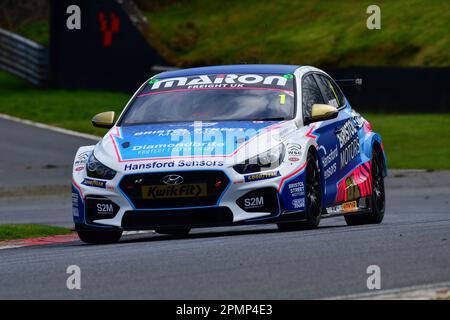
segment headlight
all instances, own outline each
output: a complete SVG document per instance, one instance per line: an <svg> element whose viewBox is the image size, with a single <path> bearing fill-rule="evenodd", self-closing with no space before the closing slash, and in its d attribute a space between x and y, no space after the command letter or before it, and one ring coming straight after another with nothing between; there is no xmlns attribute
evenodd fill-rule
<svg viewBox="0 0 450 320"><path fill-rule="evenodd" d="M104 165L98 160L95 157L93 151L89 158L87 163L86 166L87 175L92 178L97 178L102 179L109 180L113 179L117 172Z"/></svg>
<svg viewBox="0 0 450 320"><path fill-rule="evenodd" d="M238 164L233 166L235 171L241 174L245 174L263 171L269 170L273 169L277 167L282 163L285 153L285 149L283 144L279 144L279 145L267 151L247 160L243 163Z"/></svg>

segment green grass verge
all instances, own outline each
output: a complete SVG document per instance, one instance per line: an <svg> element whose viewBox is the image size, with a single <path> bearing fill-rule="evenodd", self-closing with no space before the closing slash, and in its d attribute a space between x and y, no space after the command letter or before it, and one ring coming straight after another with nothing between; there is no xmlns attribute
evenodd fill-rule
<svg viewBox="0 0 450 320"><path fill-rule="evenodd" d="M94 91L73 91L46 89L38 89L15 77L4 72L0 72L0 113L4 113L31 120L58 126L65 128L88 133L100 135L104 134L105 130L92 127L90 120L95 114L105 111L112 111L121 112L131 95L123 93Z"/></svg>
<svg viewBox="0 0 450 320"><path fill-rule="evenodd" d="M22 239L29 238L50 236L59 235L64 235L72 233L70 229L59 227L39 225L25 224L23 225L5 224L0 226L0 241Z"/></svg>
<svg viewBox="0 0 450 320"><path fill-rule="evenodd" d="M0 72L0 112L27 119L59 126L78 131L100 135L106 134L106 130L93 128L90 122L91 117L99 112L110 110L120 112L126 103L130 95L121 93L82 91L39 90L12 76ZM372 123L374 131L380 133L383 139L390 168L450 169L450 148L448 142L450 135L450 114L377 114L369 113L363 115Z"/></svg>
<svg viewBox="0 0 450 320"><path fill-rule="evenodd" d="M315 0L303 1L280 0L276 1L242 0L219 1L193 0L188 4L184 1L173 1L166 5L153 8L148 4L147 14L153 34L168 48L175 53L176 60L172 63L182 66L237 63L241 62L278 63L325 66L450 66L450 39L448 31L448 21L450 21L450 2L446 0L414 0L376 1L381 10L381 30L367 30L366 21L369 16L366 12L368 6L375 3L371 0L356 1L352 0L332 1ZM146 1L140 1L145 8Z"/></svg>
<svg viewBox="0 0 450 320"><path fill-rule="evenodd" d="M413 169L450 169L450 146L449 142L450 136L450 114L364 114L364 117L372 123L373 130L381 134L388 160L388 165L390 168Z"/></svg>

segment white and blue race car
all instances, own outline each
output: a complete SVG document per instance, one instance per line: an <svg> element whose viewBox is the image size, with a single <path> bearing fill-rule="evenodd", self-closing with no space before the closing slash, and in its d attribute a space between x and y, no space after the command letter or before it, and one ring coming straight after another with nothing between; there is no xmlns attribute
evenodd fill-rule
<svg viewBox="0 0 450 320"><path fill-rule="evenodd" d="M372 131L370 123L353 110L338 85L328 74L314 67L283 65L231 65L188 69L159 73L144 83L132 97L116 121L113 111L98 114L91 120L95 126L111 129L96 145L80 147L74 159L72 183L73 217L76 229L82 241L89 243L106 243L118 241L124 230L143 230L150 229L162 234L180 235L187 234L192 228L262 223L276 223L281 230L293 230L318 227L321 218L342 215L349 225L381 223L385 209L384 177L388 174L381 136Z"/></svg>

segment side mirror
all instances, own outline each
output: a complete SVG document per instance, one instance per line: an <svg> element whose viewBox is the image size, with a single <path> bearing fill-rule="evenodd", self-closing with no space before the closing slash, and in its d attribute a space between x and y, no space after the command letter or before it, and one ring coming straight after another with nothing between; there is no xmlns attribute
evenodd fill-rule
<svg viewBox="0 0 450 320"><path fill-rule="evenodd" d="M113 127L114 126L114 122L115 112L113 111L110 111L106 112L100 113L94 116L91 121L94 127L105 128L109 129Z"/></svg>
<svg viewBox="0 0 450 320"><path fill-rule="evenodd" d="M324 104L314 104L312 107L311 117L308 119L308 123L333 119L337 117L339 112L337 108L333 106Z"/></svg>

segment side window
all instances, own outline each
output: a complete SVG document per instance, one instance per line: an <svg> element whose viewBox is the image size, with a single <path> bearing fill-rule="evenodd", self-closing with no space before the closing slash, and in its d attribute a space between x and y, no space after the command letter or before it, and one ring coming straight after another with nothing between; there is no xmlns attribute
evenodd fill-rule
<svg viewBox="0 0 450 320"><path fill-rule="evenodd" d="M339 99L339 106L341 107L345 105L345 99L346 99L341 89L334 80L331 79L331 83L334 88L337 95Z"/></svg>
<svg viewBox="0 0 450 320"><path fill-rule="evenodd" d="M324 104L325 102L323 98L322 94L312 74L303 78L302 83L302 101L303 113L304 119L310 118L312 110L312 104Z"/></svg>
<svg viewBox="0 0 450 320"><path fill-rule="evenodd" d="M344 100L341 92L339 88L335 85L332 82L329 78L322 75L316 75L319 85L323 91L325 96L326 103L335 107L338 108L344 104Z"/></svg>

